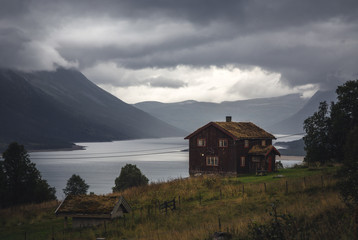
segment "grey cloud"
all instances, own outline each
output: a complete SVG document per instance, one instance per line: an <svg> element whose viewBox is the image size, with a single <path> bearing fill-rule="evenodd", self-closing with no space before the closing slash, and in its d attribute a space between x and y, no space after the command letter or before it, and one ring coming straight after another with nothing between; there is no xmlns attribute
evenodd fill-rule
<svg viewBox="0 0 358 240"><path fill-rule="evenodd" d="M31 41L29 40L21 30L14 28L0 28L0 66L10 68L16 68L20 63L21 65L21 51L24 50L26 42L27 43Z"/></svg>
<svg viewBox="0 0 358 240"><path fill-rule="evenodd" d="M169 79L161 76L159 77L155 77L144 80L143 83L147 84L153 87L172 88L181 88L187 86L187 82L186 84L184 81L173 79Z"/></svg>
<svg viewBox="0 0 358 240"><path fill-rule="evenodd" d="M78 61L80 69L89 68L97 63L111 61L128 68L163 67L172 67L180 64L198 66L204 66L233 64L239 66L258 66L270 71L282 73L282 79L287 85L294 86L310 83L315 83L327 88L335 85L339 82L356 76L358 61L358 2L354 0L331 1L327 0L309 1L286 0L272 1L230 0L226 1L206 0L195 1L189 0L178 1L116 0L104 0L52 1L44 0L24 1L4 0L0 12L0 29L2 26L0 41L0 65L10 67L31 64L22 59L30 59L21 50L28 41L35 39L40 41L61 25L65 21L75 21L79 17L95 19L105 17L113 21L123 20L136 22L141 19L154 24L161 22L188 22L197 32L189 36L179 36L174 39L167 39L164 32L159 43L141 43L123 47L108 45L99 46L77 45L59 42L55 49L66 61ZM334 22L343 28L340 32L325 25L317 29L317 24ZM135 80L124 80L119 84L143 84ZM152 86L163 86L164 81L147 81ZM168 81L174 87L182 87L183 82ZM312 39L317 43L311 44L309 36L316 33L319 37ZM17 28L8 28L8 22Z"/></svg>

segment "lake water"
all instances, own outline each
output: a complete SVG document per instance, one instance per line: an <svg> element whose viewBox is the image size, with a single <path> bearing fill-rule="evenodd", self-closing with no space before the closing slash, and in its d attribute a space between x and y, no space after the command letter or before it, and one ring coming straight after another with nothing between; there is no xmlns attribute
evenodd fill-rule
<svg viewBox="0 0 358 240"><path fill-rule="evenodd" d="M97 194L104 194L112 192L115 178L119 176L120 171L123 166L128 163L136 165L151 182L165 181L177 178L184 178L189 176L188 168L188 151L182 151L188 149L188 141L181 138L163 138L159 139L148 139L108 142L92 143L77 143L77 145L85 146L85 150L69 151L35 152L30 153L30 160L35 163L37 168L41 173L43 178L47 180L49 185L56 188L56 194L58 199L63 199L64 195L62 190L66 185L68 179L74 174L80 175L90 187L88 191ZM298 160L286 160L281 157L281 161L285 167L289 167L302 161Z"/></svg>

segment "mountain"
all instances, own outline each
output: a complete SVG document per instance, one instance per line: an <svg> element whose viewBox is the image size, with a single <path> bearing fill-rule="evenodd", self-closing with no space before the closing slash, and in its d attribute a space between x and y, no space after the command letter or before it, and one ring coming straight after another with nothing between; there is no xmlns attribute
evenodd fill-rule
<svg viewBox="0 0 358 240"><path fill-rule="evenodd" d="M75 70L58 69L53 72L43 71L28 73L6 69L0 69L0 107L1 111L0 124L0 149L3 149L10 141L18 141L31 149L56 148L71 147L73 142L104 141L175 136L184 136L186 132L170 125L124 102L103 90L91 82L81 73Z"/></svg>
<svg viewBox="0 0 358 240"><path fill-rule="evenodd" d="M336 100L337 96L334 90L328 91L317 91L301 109L297 112L291 116L268 127L268 130L284 134L301 133L303 132L303 123L306 118L313 115L313 113L317 111L320 102L325 101L329 103Z"/></svg>
<svg viewBox="0 0 358 240"><path fill-rule="evenodd" d="M291 116L301 109L306 104L308 100L303 98L298 94L292 94L283 96L270 98L262 98L229 102L215 103L191 101L187 101L174 103L148 102L135 103L134 106L152 115L184 130L191 132L211 121L225 121L225 116L232 116L234 121L250 121L264 128L270 126Z"/></svg>

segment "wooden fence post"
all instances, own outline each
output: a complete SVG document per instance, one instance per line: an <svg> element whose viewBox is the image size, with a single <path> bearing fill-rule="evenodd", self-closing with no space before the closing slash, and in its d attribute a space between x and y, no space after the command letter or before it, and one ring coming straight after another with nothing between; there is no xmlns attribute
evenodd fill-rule
<svg viewBox="0 0 358 240"><path fill-rule="evenodd" d="M221 223L220 214L218 217L218 222L219 230L221 233Z"/></svg>
<svg viewBox="0 0 358 240"><path fill-rule="evenodd" d="M323 175L321 175L321 183L323 189L324 187L324 182Z"/></svg>
<svg viewBox="0 0 358 240"><path fill-rule="evenodd" d="M266 187L266 183L264 183L264 192L266 193L267 188Z"/></svg>
<svg viewBox="0 0 358 240"><path fill-rule="evenodd" d="M286 186L285 191L287 195L288 193L288 182L287 179L285 183Z"/></svg>
<svg viewBox="0 0 358 240"><path fill-rule="evenodd" d="M220 199L222 199L222 191L220 187Z"/></svg>
<svg viewBox="0 0 358 240"><path fill-rule="evenodd" d="M243 197L245 192L244 184L242 185L242 189Z"/></svg>
<svg viewBox="0 0 358 240"><path fill-rule="evenodd" d="M305 177L303 178L304 184L304 189L306 189L306 178Z"/></svg>

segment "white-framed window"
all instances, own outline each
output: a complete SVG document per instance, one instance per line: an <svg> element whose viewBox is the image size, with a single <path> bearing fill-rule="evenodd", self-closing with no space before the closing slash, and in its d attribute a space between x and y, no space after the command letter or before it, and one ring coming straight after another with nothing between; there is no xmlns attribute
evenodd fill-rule
<svg viewBox="0 0 358 240"><path fill-rule="evenodd" d="M219 139L219 147L228 147L228 140L226 139Z"/></svg>
<svg viewBox="0 0 358 240"><path fill-rule="evenodd" d="M246 159L243 155L240 159L240 166L243 167L245 166Z"/></svg>
<svg viewBox="0 0 358 240"><path fill-rule="evenodd" d="M261 143L262 146L266 146L266 140L262 140Z"/></svg>
<svg viewBox="0 0 358 240"><path fill-rule="evenodd" d="M204 138L199 138L197 141L197 146L201 147L205 147L206 145L206 139Z"/></svg>
<svg viewBox="0 0 358 240"><path fill-rule="evenodd" d="M218 166L219 159L218 156L207 156L206 159L206 165L209 166Z"/></svg>
<svg viewBox="0 0 358 240"><path fill-rule="evenodd" d="M244 147L247 148L249 147L249 140L244 140Z"/></svg>

